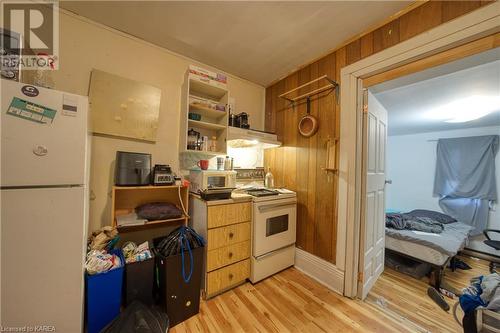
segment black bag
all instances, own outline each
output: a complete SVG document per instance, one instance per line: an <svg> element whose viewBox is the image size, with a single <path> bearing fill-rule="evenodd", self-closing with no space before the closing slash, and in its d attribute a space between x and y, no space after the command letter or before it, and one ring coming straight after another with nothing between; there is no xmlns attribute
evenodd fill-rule
<svg viewBox="0 0 500 333"><path fill-rule="evenodd" d="M157 269L157 289L160 303L163 305L168 315L171 325L175 325L195 315L199 312L199 307L204 251L204 246L205 242L202 236L198 235L193 229L185 226L181 226L163 238L153 239Z"/></svg>
<svg viewBox="0 0 500 333"><path fill-rule="evenodd" d="M148 307L138 301L134 301L115 319L100 332L103 333L165 333L169 328L169 319L165 312L161 311L154 307Z"/></svg>

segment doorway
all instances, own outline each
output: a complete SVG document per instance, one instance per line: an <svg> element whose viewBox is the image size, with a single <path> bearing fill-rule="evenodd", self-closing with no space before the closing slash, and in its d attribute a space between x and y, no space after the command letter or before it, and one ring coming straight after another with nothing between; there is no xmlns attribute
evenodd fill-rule
<svg viewBox="0 0 500 333"><path fill-rule="evenodd" d="M477 11L447 24L434 28L430 34L420 35L408 41L374 55L342 69L341 74L341 143L340 148L339 181L339 248L346 248L345 261L339 264L345 269L344 280L344 295L351 297L358 295L358 280L363 277L359 270L361 224L362 168L363 155L361 147L362 137L362 97L363 81L375 84L410 73L414 73L424 69L487 50L498 46L500 28L497 23L498 11Z"/></svg>

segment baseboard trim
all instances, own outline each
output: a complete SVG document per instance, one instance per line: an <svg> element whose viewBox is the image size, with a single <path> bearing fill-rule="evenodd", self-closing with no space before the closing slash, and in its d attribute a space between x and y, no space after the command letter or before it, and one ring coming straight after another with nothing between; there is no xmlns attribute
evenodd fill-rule
<svg viewBox="0 0 500 333"><path fill-rule="evenodd" d="M342 295L344 290L344 272L340 270L333 264L324 260L301 249L295 247L295 268L314 279L328 288Z"/></svg>

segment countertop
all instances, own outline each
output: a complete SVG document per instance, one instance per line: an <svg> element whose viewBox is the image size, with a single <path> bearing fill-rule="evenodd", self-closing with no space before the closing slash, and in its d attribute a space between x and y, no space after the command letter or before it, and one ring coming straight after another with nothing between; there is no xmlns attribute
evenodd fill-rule
<svg viewBox="0 0 500 333"><path fill-rule="evenodd" d="M225 204L229 204L252 201L252 196L248 194L242 193L232 193L230 199L214 200L206 201L201 198L198 194L190 193L190 197L191 196L206 203L207 206L221 205Z"/></svg>

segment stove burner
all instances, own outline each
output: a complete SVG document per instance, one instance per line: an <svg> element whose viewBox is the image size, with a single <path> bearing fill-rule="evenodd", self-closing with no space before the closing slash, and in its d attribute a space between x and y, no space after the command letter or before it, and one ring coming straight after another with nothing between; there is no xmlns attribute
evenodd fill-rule
<svg viewBox="0 0 500 333"><path fill-rule="evenodd" d="M279 193L277 191L265 189L250 189L246 191L248 194L256 197L271 196L275 195L279 195Z"/></svg>

